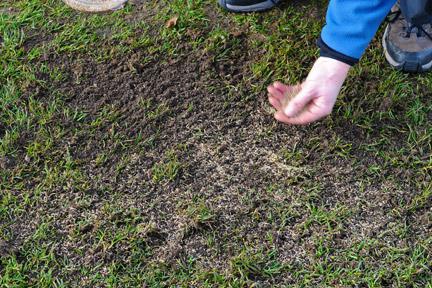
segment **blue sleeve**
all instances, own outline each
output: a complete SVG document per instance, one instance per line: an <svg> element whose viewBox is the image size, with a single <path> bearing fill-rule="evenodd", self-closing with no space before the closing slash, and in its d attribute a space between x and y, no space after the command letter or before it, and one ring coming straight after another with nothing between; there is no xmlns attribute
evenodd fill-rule
<svg viewBox="0 0 432 288"><path fill-rule="evenodd" d="M330 0L326 20L326 24L323 29L321 35L322 41L332 49L351 58L359 59L374 36L379 26L392 7L396 2L396 0Z"/></svg>

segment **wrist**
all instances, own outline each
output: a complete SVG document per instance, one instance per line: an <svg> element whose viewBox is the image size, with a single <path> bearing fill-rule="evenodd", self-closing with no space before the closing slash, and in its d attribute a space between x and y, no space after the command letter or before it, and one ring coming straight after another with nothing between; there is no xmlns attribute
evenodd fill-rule
<svg viewBox="0 0 432 288"><path fill-rule="evenodd" d="M340 61L349 65L352 66L359 62L359 59L346 55L335 50L328 46L323 40L321 35L317 41L317 43L320 48L320 56L334 59Z"/></svg>
<svg viewBox="0 0 432 288"><path fill-rule="evenodd" d="M338 84L341 86L346 78L351 67L351 66L343 62L336 60L332 58L324 57L319 57L315 62L306 80L309 81L321 81L326 80L331 82L334 84Z"/></svg>

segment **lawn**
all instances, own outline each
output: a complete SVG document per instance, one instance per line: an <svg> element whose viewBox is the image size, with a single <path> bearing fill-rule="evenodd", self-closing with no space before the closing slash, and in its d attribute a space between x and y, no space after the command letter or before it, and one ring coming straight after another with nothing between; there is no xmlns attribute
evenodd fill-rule
<svg viewBox="0 0 432 288"><path fill-rule="evenodd" d="M320 122L301 127L287 126L274 121L267 99L266 86L276 80L295 84L305 77L318 54L315 42L324 23L327 0L287 0L277 9L261 14L230 14L221 10L214 0L132 0L121 10L104 14L83 14L69 8L59 0L1 0L0 9L0 287L432 287L432 74L408 75L391 69L385 61L380 41L384 25L359 64L352 69L331 116Z"/></svg>

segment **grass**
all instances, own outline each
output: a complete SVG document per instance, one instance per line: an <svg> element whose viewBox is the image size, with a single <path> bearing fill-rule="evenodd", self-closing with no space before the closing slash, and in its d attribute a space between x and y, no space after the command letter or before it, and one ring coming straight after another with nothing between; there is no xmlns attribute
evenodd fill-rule
<svg viewBox="0 0 432 288"><path fill-rule="evenodd" d="M112 13L89 15L73 11L57 0L6 1L0 4L0 287L397 287L432 287L431 191L432 153L431 97L432 79L430 74L408 75L392 70L385 62L379 42L380 31L360 63L352 69L331 117L308 127L287 127L277 124L265 114L265 86L276 79L294 83L304 78L318 53L314 43L324 21L326 1L306 1L301 5L292 5L289 0L279 8L264 14L233 15L223 12L212 0L128 3L124 9ZM94 98L79 97L103 63L104 74L110 73L124 97L98 95ZM179 17L176 27L167 28L164 23L174 16ZM126 87L118 77L123 73L132 81ZM184 67L184 60L200 65ZM159 86L166 87L162 96L156 91ZM162 74L171 68L173 74Z"/></svg>
<svg viewBox="0 0 432 288"><path fill-rule="evenodd" d="M159 163L155 163L152 168L152 178L155 183L159 183L165 180L166 181L172 181L176 179L179 175L179 173L181 169L181 163L178 161L177 156L174 151L169 151L165 154L167 154L166 159Z"/></svg>

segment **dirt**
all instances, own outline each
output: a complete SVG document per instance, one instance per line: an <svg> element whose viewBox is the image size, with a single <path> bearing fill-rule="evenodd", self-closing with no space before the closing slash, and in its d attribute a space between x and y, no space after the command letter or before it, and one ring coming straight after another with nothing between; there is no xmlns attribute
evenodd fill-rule
<svg viewBox="0 0 432 288"><path fill-rule="evenodd" d="M323 158L322 151L330 151L331 139L337 136L351 140L349 124L331 129L324 123L307 128L289 127L276 123L268 112L265 92L244 98L248 91L235 92L222 88L228 83L234 87L243 82L248 72L248 57L235 50L225 62L215 63L212 56L205 53L186 53L178 59L156 58L149 62L139 53L102 63L86 58L51 58L51 65L60 68L69 77L55 87L66 99L65 106L73 110L84 111L87 115L81 123L59 118L67 134L56 146L69 153L76 162L83 176L92 185L56 187L48 191L38 207L16 223L16 246L29 234L43 217L55 219L56 254L70 259L76 266L125 261L132 256L128 243L121 242L106 251L97 246L93 231L102 227L111 231L119 230L129 220L142 228L142 237L155 254L148 261L161 261L175 266L176 260L193 257L212 268L229 269L229 259L238 253L245 243L252 247L276 248L280 262L301 265L313 262L310 251L313 247L312 240L326 233L323 226L316 223L306 229L302 228L309 215L308 209L301 204L305 199L331 210L343 205L351 211L330 239L342 248L387 230L387 226L400 220L389 212L402 201L408 203L416 189L401 180L395 188L392 183L381 183L379 178L365 186L361 182L370 165L380 160L370 155L358 159L355 165L352 159L340 157L335 153ZM152 167L166 157L169 150L173 150L181 164L181 172L174 181L154 183L152 176ZM185 211L196 204L198 198L215 216L208 222L201 222ZM303 156L298 162L284 158L282 151L313 145L313 149L302 148ZM407 215L399 216L416 223L416 233L428 233L427 222ZM79 243L71 240L70 235L77 226L77 219L86 219L90 223L78 229L82 239ZM115 219L107 219L103 207L109 204L119 211ZM136 140L139 134L141 140L136 147L124 150L116 139L126 142ZM216 246L210 250L205 240L210 233L216 237ZM268 215L269 211L291 211L288 220L282 220L282 214ZM97 156L107 152L108 160L102 164L97 164ZM386 241L397 243L398 237L390 232ZM264 235L274 235L274 243L267 242ZM162 106L161 115L148 116ZM93 125L102 114L105 119L98 125ZM290 278L285 276L277 281L290 283ZM330 140L322 142L312 142L313 138ZM75 253L78 244L84 255ZM124 159L123 167L120 171L116 168ZM65 154L57 154L59 162ZM82 199L89 202L83 206ZM8 160L1 160L3 166Z"/></svg>

